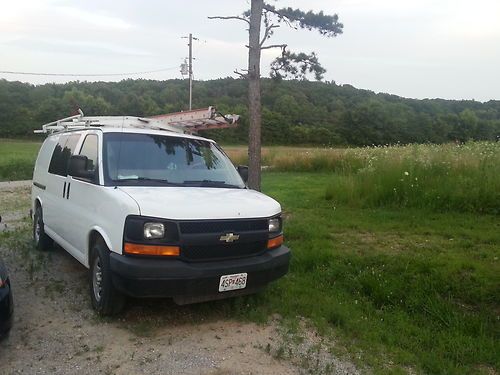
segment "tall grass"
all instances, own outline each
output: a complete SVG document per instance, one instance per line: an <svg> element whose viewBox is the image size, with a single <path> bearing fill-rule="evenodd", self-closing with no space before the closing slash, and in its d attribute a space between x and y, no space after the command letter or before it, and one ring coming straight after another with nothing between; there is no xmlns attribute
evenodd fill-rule
<svg viewBox="0 0 500 375"><path fill-rule="evenodd" d="M364 167L356 171L345 169L333 177L325 192L326 199L351 206L370 207L378 207L382 206L428 208L436 210L459 211L500 214L500 143L471 143L460 146L426 146L418 145L381 150L373 150Z"/></svg>
<svg viewBox="0 0 500 375"><path fill-rule="evenodd" d="M332 172L331 180L325 188L325 198L339 204L344 204L354 207L408 207L500 214L500 143L482 142L472 142L461 145L417 145L344 149L329 149L269 148L263 150L263 164L277 171L312 172ZM229 155L238 163L246 163L245 150L230 148Z"/></svg>
<svg viewBox="0 0 500 375"><path fill-rule="evenodd" d="M269 167L276 171L289 172L322 172L329 171L333 172L357 170L363 167L363 158L360 158L357 152L363 149L336 149L314 148L286 147L275 146L271 147L264 147L262 150L262 166ZM248 164L247 148L243 147L224 147L234 164Z"/></svg>

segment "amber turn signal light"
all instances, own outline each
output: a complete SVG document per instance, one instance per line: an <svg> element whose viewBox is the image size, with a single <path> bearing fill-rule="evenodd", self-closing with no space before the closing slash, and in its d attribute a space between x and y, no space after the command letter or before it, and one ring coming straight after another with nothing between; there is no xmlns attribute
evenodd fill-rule
<svg viewBox="0 0 500 375"><path fill-rule="evenodd" d="M177 246L169 246L147 245L135 244L129 243L125 243L124 252L128 254L139 255L167 256L180 256L180 248Z"/></svg>
<svg viewBox="0 0 500 375"><path fill-rule="evenodd" d="M284 240L283 234L274 238L268 240L267 247L269 249L275 248L278 247L283 244Z"/></svg>

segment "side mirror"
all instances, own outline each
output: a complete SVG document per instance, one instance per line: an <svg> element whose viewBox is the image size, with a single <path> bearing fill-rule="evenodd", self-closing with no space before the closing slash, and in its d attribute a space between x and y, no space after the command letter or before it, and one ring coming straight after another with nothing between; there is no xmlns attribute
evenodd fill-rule
<svg viewBox="0 0 500 375"><path fill-rule="evenodd" d="M87 171L88 159L85 155L72 155L69 160L68 169L68 175L77 178L83 179L89 181L94 181L95 175L95 171Z"/></svg>
<svg viewBox="0 0 500 375"><path fill-rule="evenodd" d="M245 183L248 181L248 166L244 166L240 165L237 168L237 170L241 177Z"/></svg>

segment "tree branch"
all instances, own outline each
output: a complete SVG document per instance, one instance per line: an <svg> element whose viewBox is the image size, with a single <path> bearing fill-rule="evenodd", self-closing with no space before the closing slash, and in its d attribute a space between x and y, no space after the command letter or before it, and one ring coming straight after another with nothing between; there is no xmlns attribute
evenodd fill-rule
<svg viewBox="0 0 500 375"><path fill-rule="evenodd" d="M266 25L266 29L265 30L264 35L260 43L261 48L262 47L264 43L272 34L272 29L281 27L279 25L271 24L270 25Z"/></svg>
<svg viewBox="0 0 500 375"><path fill-rule="evenodd" d="M280 80L284 78L290 77L294 79L307 79L306 75L309 73L313 73L316 79L321 80L326 70L321 66L315 53L311 51L311 54L299 53L298 54L283 50L282 56L275 59L271 64L271 77Z"/></svg>
<svg viewBox="0 0 500 375"><path fill-rule="evenodd" d="M292 25L291 21L290 20L286 15L282 13L273 6L268 4L264 3L264 9L267 15L267 12L271 13L277 16L278 16L279 20L284 22L290 27L294 29L297 29L297 27Z"/></svg>
<svg viewBox="0 0 500 375"><path fill-rule="evenodd" d="M287 44L273 44L275 45L261 46L261 50L266 49L276 48L280 48L283 49L287 47Z"/></svg>
<svg viewBox="0 0 500 375"><path fill-rule="evenodd" d="M248 77L248 74L246 74L242 73L237 70L235 70L234 73L245 79L249 78Z"/></svg>
<svg viewBox="0 0 500 375"><path fill-rule="evenodd" d="M334 37L343 33L343 24L339 22L337 14L329 15L324 14L322 11L315 13L311 11L305 12L298 9L294 9L290 7L278 9L274 6L266 3L264 3L264 12L275 15L277 18L279 23L284 22L290 27L311 30L315 29L322 35L328 37Z"/></svg>
<svg viewBox="0 0 500 375"><path fill-rule="evenodd" d="M232 19L239 20L243 21L250 25L250 23L248 19L238 16L209 16L206 18L211 19L219 19L228 20Z"/></svg>

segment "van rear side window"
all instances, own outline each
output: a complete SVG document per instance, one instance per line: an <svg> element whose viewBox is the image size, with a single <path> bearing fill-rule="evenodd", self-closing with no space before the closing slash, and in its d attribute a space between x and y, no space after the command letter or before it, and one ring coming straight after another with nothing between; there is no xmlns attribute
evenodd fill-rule
<svg viewBox="0 0 500 375"><path fill-rule="evenodd" d="M86 136L80 151L80 155L87 156L88 160L86 168L87 170L93 172L96 170L98 154L98 136L94 134L90 134Z"/></svg>
<svg viewBox="0 0 500 375"><path fill-rule="evenodd" d="M65 135L61 136L53 152L48 172L54 174L63 176L67 176L67 169L70 156L73 154L81 134L74 134L70 136Z"/></svg>

